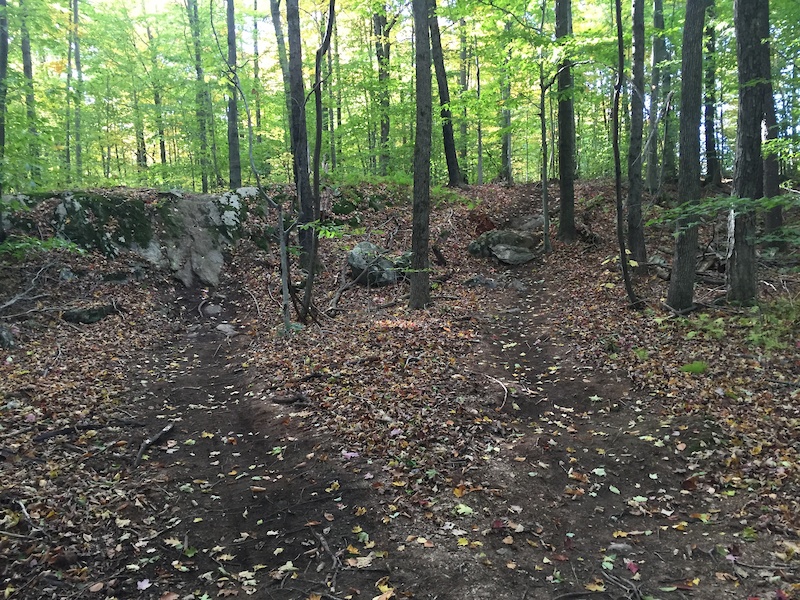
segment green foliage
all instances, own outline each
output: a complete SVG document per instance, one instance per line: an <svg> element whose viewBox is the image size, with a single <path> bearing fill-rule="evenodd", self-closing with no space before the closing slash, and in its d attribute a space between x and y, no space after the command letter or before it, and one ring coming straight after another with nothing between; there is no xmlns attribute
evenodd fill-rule
<svg viewBox="0 0 800 600"><path fill-rule="evenodd" d="M753 307L748 315L737 319L737 324L748 331L746 338L750 344L762 348L768 352L774 350L783 350L789 348L791 344L798 344L797 338L800 333L800 306L790 298L782 298L771 303Z"/></svg>
<svg viewBox="0 0 800 600"><path fill-rule="evenodd" d="M679 321L689 329L685 334L686 339L690 340L699 337L718 340L725 336L726 332L726 320L722 317L715 318L707 313L699 313L691 318L684 318Z"/></svg>
<svg viewBox="0 0 800 600"><path fill-rule="evenodd" d="M702 361L693 361L693 362L686 364L681 367L681 371L692 374L702 374L706 372L709 366L706 362Z"/></svg>
<svg viewBox="0 0 800 600"><path fill-rule="evenodd" d="M716 218L732 209L739 213L750 211L766 212L776 207L781 207L785 210L800 208L800 195L793 193L770 198L755 199L726 196L718 196L695 203L685 203L673 208L664 209L647 223L648 226L658 224L668 224L680 220L684 220L684 227L700 224ZM785 242L793 244L800 243L800 224L791 223L771 234L762 234L756 239L757 243L778 242Z"/></svg>
<svg viewBox="0 0 800 600"><path fill-rule="evenodd" d="M0 246L0 257L6 256L10 256L17 260L21 260L33 254L44 252L49 252L55 250L66 250L78 253L84 253L85 251L72 242L56 237L43 240L26 235L10 235Z"/></svg>

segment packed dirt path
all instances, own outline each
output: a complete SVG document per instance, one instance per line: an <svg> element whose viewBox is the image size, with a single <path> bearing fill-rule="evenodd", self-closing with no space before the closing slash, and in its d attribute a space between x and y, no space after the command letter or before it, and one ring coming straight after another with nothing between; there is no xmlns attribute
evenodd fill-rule
<svg viewBox="0 0 800 600"><path fill-rule="evenodd" d="M2 464L0 575L8 598L133 598L169 600L234 596L262 599L387 599L790 598L797 580L794 533L754 520L754 493L720 494L708 476L711 452L723 440L716 422L697 414L676 415L660 395L632 385L628 374L588 359L577 318L619 318L603 302L610 292L591 283L597 314L570 313L576 258L600 264L609 248L582 246L514 268L467 256L463 249L473 232L441 233L459 217L452 209L436 216L441 247L451 264L438 280L432 307L419 313L404 308L404 287L349 291L340 313L287 337L275 335L274 279L263 273L271 265L245 248L233 258L218 289L183 289L158 274L112 288L98 278L80 288L87 296L132 298L127 310L90 327L48 323L50 362L31 379L24 352L12 352L14 392L5 396L6 429L0 432ZM92 364L85 388L72 383L60 392L79 391L85 408L57 410L35 400L56 372L65 380L84 363ZM339 282L322 280L319 285L331 295Z"/></svg>

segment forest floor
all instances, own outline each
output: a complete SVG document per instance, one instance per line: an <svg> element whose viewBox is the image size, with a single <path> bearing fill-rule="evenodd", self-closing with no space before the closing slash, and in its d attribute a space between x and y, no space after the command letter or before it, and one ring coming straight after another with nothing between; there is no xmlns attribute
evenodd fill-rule
<svg viewBox="0 0 800 600"><path fill-rule="evenodd" d="M800 598L800 367L796 255L763 264L760 283L764 304L759 311L712 305L721 292L719 273L706 272L696 292L702 310L677 318L662 306L665 282L654 274L638 277L635 286L648 308L628 308L616 266L612 188L606 183L584 183L578 187L580 219L598 236L594 243L554 244L554 251L518 268L468 256L477 212L500 224L510 215L537 211L541 194L537 186L479 186L439 203L432 218L433 236L449 264L435 267L433 305L423 312L406 309L407 284L377 289L347 288L333 310L326 310L343 283L345 251L366 237L399 254L410 241L410 207L387 200L401 192L375 185L359 191L383 204L380 211L363 210L362 234L324 241L316 304L326 314L289 337L279 335L277 259L245 242L234 252L218 289L184 289L155 270L123 279L112 275L140 268L134 257L106 258L57 252L2 267L0 299L11 298L38 274L35 291L0 314L16 335L17 347L0 355L0 583L4 598L133 598L384 599ZM113 301L120 311L90 326L59 319L64 308ZM650 241L654 257L671 245L667 228ZM704 248L713 246L714 228L703 232Z"/></svg>

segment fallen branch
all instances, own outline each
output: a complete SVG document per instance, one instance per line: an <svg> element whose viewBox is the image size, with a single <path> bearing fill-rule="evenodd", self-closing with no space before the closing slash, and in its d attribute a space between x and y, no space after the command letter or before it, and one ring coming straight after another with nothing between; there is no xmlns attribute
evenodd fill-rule
<svg viewBox="0 0 800 600"><path fill-rule="evenodd" d="M159 441L163 437L172 430L174 426L174 422L171 422L163 428L158 433L142 442L142 443L132 466L136 468L139 464L144 454L148 449Z"/></svg>
<svg viewBox="0 0 800 600"><path fill-rule="evenodd" d="M503 401L501 405L497 410L502 410L507 400L509 392L507 386L501 381L487 374L485 374L486 377L499 384L503 388L504 392L504 396Z"/></svg>

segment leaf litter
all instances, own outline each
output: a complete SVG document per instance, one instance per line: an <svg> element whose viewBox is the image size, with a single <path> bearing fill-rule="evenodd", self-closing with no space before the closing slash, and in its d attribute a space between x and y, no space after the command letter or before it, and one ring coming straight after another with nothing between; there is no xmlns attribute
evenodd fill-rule
<svg viewBox="0 0 800 600"><path fill-rule="evenodd" d="M18 323L20 346L6 354L2 367L0 560L5 597L209 597L239 595L268 598L513 597L550 598L580 590L666 598L691 590L693 597L790 597L797 592L797 391L798 363L793 346L768 350L752 344L752 315L721 307L679 320L659 308L664 283L651 276L637 283L648 291L650 310L628 311L606 258L613 253L608 206L592 225L603 242L593 246L556 244L554 253L524 267L508 268L471 258L463 251L474 233L467 203L451 202L436 209L431 227L449 266L434 268L434 305L421 313L404 308L404 287L346 290L334 312L290 338L277 335L275 258L242 242L219 290L181 290L160 274L110 285L101 276L120 267L94 255L51 254L46 301L18 307L32 312ZM384 212L362 214L364 230L389 248L404 249L411 239L406 207L388 206ZM525 211L537 194L535 186L485 186L467 192L492 216ZM341 284L338 263L360 237L349 235L324 243L318 305L325 306ZM67 324L47 309L75 304L76 300L119 302L125 311L90 326ZM201 305L214 301L225 308L215 319L204 316ZM463 284L476 275L502 283L496 288ZM375 184L361 193L387 198L396 192ZM598 184L583 184L586 199L609 192ZM67 281L57 275L62 265L87 274ZM31 262L18 268L20 281L42 266ZM783 285L796 292L797 280L778 272ZM223 322L236 328L234 337L215 330Z"/></svg>

